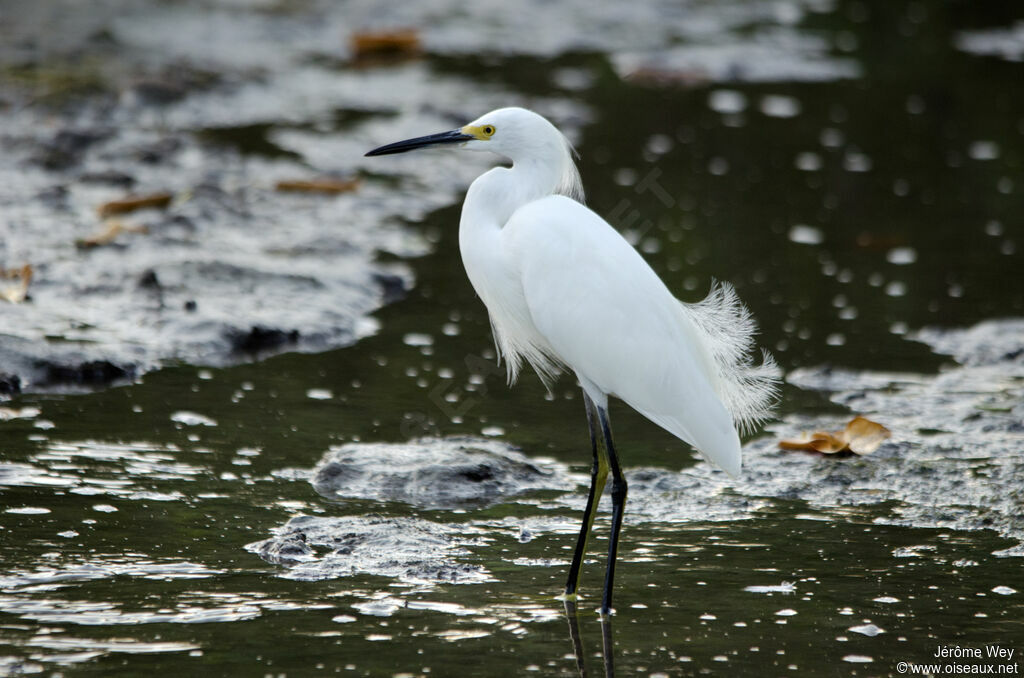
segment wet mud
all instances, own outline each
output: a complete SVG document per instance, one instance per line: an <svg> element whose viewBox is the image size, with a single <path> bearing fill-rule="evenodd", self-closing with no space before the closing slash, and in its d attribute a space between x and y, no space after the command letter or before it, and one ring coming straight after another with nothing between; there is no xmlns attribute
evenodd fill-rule
<svg viewBox="0 0 1024 678"><path fill-rule="evenodd" d="M246 548L268 562L286 567L288 578L311 580L360 575L388 577L409 583L478 583L491 579L483 566L458 560L458 556L469 556L466 546L480 543L472 537L475 530L414 518L397 518L354 516L331 518L299 515L277 530L274 536L266 540L249 544Z"/></svg>
<svg viewBox="0 0 1024 678"><path fill-rule="evenodd" d="M423 508L454 508L470 505L483 505L512 499L521 494L543 489L563 491L575 483L564 467L553 462L529 457L503 443L488 440L448 438L439 440L423 439L400 444L349 444L329 452L313 472L313 485L317 492L329 499L355 498L402 502Z"/></svg>

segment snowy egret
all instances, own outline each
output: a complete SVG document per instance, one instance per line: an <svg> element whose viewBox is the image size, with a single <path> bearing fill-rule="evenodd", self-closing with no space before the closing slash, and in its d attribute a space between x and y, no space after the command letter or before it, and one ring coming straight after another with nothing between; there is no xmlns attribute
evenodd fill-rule
<svg viewBox="0 0 1024 678"><path fill-rule="evenodd" d="M468 278L488 310L498 354L506 360L509 382L514 382L524 361L530 364L547 385L562 367L574 372L582 387L593 456L591 486L564 594L567 599L576 600L581 565L596 506L611 471L612 522L601 612L610 614L615 562L628 487L614 447L608 412L608 395L615 396L701 452L710 461L736 477L742 465L739 432L767 417L777 394L777 368L767 352L759 366L752 359L754 323L730 285L713 285L707 298L695 305L678 301L635 249L607 222L582 204L583 192L571 145L556 127L539 114L520 108L501 108L457 129L389 144L366 153L371 157L442 145L493 152L512 161L511 167L494 167L476 179L467 191L460 222L459 245Z"/></svg>

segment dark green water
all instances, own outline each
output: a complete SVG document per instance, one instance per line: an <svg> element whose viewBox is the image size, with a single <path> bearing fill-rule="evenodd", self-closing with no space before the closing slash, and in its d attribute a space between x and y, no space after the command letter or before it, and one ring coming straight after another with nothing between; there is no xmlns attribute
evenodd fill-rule
<svg viewBox="0 0 1024 678"><path fill-rule="evenodd" d="M377 312L381 332L348 348L317 354L289 354L223 370L180 365L149 374L136 384L85 395L24 395L6 406L41 408L39 417L0 422L0 453L6 464L31 464L47 476L2 487L0 528L0 670L74 676L139 675L575 675L578 668L569 620L557 599L575 536L563 529L526 542L496 531L467 558L489 569L490 583L418 587L368 575L315 582L293 581L243 548L298 513L410 515L457 523L536 515L544 495L464 512L415 511L406 505L365 501L326 502L308 483L275 471L315 466L329 445L352 441L404 441L420 436L495 433L529 455L552 457L583 473L589 460L582 406L572 379L562 377L550 398L532 374L509 390L494 362L485 310L470 288L458 259L456 204L409 226L433 243L433 253L408 261L418 281L407 297ZM904 334L926 325L968 326L986 318L1024 315L1021 248L1024 244L1024 94L1021 63L955 50L955 32L1020 21L1019 8L932 4L876 3L862 22L857 4L841 3L836 11L808 18L807 29L853 36L862 78L808 83L660 86L619 79L603 54L575 53L557 59L426 57L434 72L501 84L526 96L577 97L594 113L577 142L589 206L635 238L650 264L684 300L699 300L712 277L731 281L761 324L762 341L786 370L817 365L930 374L949 361ZM604 629L594 612L603 558L587 563L578 629L588 675L601 675L610 659L618 675L898 675L897 662L926 662L941 645L1002 646L1024 651L1023 594L1000 595L998 587L1024 588L1019 559L991 555L1016 543L991 532L876 525L886 507L809 507L801 501L775 501L747 521L630 523L628 513L618 572L617 613ZM622 406L612 411L624 464L677 470L694 463L678 441ZM824 397L787 385L779 415L837 412ZM570 95L547 76L560 68L585 69L593 82ZM743 111L726 115L708 107L714 90L734 90L747 102ZM797 102L798 115L778 118L759 111L765 96ZM405 605L379 617L356 607L385 596ZM212 418L216 426L186 426L171 420L182 409ZM743 588L793 583L793 592L753 593ZM598 517L595 555L604 547L608 517ZM850 630L872 624L885 631L877 636ZM311 399L309 389L326 389L332 397ZM410 333L431 336L425 348Z"/></svg>

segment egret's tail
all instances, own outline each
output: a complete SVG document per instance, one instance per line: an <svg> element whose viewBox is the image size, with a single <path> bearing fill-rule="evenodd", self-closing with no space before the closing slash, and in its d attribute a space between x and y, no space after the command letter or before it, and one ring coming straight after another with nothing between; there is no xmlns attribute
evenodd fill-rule
<svg viewBox="0 0 1024 678"><path fill-rule="evenodd" d="M713 282L711 290L704 300L695 304L680 303L686 315L696 328L701 337L703 346L709 355L711 368L710 381L741 432L748 432L770 416L778 399L780 369L770 354L762 350L762 363L756 366L753 361L756 323L730 284Z"/></svg>

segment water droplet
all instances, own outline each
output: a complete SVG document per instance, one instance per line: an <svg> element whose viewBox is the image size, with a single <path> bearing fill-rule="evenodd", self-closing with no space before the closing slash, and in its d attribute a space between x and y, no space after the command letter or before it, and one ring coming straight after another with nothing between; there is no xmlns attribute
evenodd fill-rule
<svg viewBox="0 0 1024 678"><path fill-rule="evenodd" d="M747 99L743 94L737 91L724 89L711 92L708 99L708 107L719 113L726 114L733 114L741 112L747 108Z"/></svg>
<svg viewBox="0 0 1024 678"><path fill-rule="evenodd" d="M874 661L872 657L863 655L847 655L842 658L843 661L851 663L870 663Z"/></svg>
<svg viewBox="0 0 1024 678"><path fill-rule="evenodd" d="M822 243L824 239L824 235L821 230L810 226L797 224L791 227L787 236L791 242L802 244L814 245Z"/></svg>
<svg viewBox="0 0 1024 678"><path fill-rule="evenodd" d="M386 617L392 616L395 612L405 606L405 600L392 597L386 597L379 599L353 604L352 607L362 614L371 616Z"/></svg>
<svg viewBox="0 0 1024 678"><path fill-rule="evenodd" d="M857 151L849 150L844 157L843 165L846 170L852 172L867 172L871 170L872 164L871 159L866 155Z"/></svg>
<svg viewBox="0 0 1024 678"><path fill-rule="evenodd" d="M849 628L848 631L872 637L885 633L885 630L872 623L868 623L855 626Z"/></svg>
<svg viewBox="0 0 1024 678"><path fill-rule="evenodd" d="M898 265L905 265L914 263L917 259L917 251L910 247L898 247L889 250L886 255L886 259L890 263Z"/></svg>
<svg viewBox="0 0 1024 678"><path fill-rule="evenodd" d="M218 425L216 421L203 415L189 411L176 411L170 417L171 421L188 426L198 426L198 425L215 427Z"/></svg>
<svg viewBox="0 0 1024 678"><path fill-rule="evenodd" d="M817 171L821 169L823 164L821 156L816 153L810 152L802 152L797 155L795 159L795 165L797 169L804 171Z"/></svg>
<svg viewBox="0 0 1024 678"><path fill-rule="evenodd" d="M5 511L7 513L22 515L36 515L47 514L51 512L50 509L39 507L19 507L15 508L10 508Z"/></svg>
<svg viewBox="0 0 1024 678"><path fill-rule="evenodd" d="M433 345L433 339L430 335L422 333L406 333L403 338L403 343L409 346L414 346L418 347L429 346Z"/></svg>
<svg viewBox="0 0 1024 678"><path fill-rule="evenodd" d="M975 160L993 160L999 157L1000 152L998 144L994 141L982 140L972 142L968 149L968 156Z"/></svg>
<svg viewBox="0 0 1024 678"><path fill-rule="evenodd" d="M891 281L885 288L885 293L889 296L896 297L900 297L905 295L907 291L907 287L906 284L900 281Z"/></svg>
<svg viewBox="0 0 1024 678"><path fill-rule="evenodd" d="M673 143L670 137L664 134L655 134L648 139L645 149L649 152L659 156L664 154L671 150Z"/></svg>
<svg viewBox="0 0 1024 678"><path fill-rule="evenodd" d="M743 590L747 592L758 593L777 593L789 594L796 591L796 585L790 582L783 582L777 585L753 585L745 587Z"/></svg>
<svg viewBox="0 0 1024 678"><path fill-rule="evenodd" d="M792 97L780 95L765 95L760 102L760 109L762 113L770 117L787 118L794 117L800 113L801 107L799 101Z"/></svg>
<svg viewBox="0 0 1024 678"><path fill-rule="evenodd" d="M636 171L630 168L620 168L614 172L613 179L617 185L625 187L633 186L637 180L637 175Z"/></svg>

